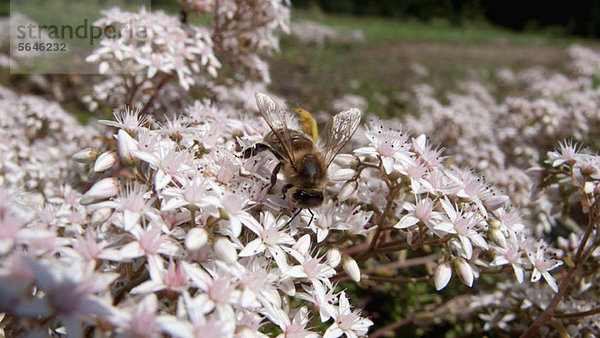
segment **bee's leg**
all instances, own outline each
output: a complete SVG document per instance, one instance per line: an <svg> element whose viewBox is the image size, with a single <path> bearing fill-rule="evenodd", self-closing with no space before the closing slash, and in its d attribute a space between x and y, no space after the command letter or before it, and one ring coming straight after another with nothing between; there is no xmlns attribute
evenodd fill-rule
<svg viewBox="0 0 600 338"><path fill-rule="evenodd" d="M257 143L252 146L253 147L246 148L243 152L243 158L249 158L254 156L258 153L267 150L271 150L271 149L267 144L261 143Z"/></svg>
<svg viewBox="0 0 600 338"><path fill-rule="evenodd" d="M271 185L270 186L268 190L269 194L277 182L277 176L282 166L282 162L279 162L275 167L273 170L270 180Z"/></svg>
<svg viewBox="0 0 600 338"><path fill-rule="evenodd" d="M301 208L299 208L293 215L287 223L286 225L289 225L299 214L303 209ZM307 226L310 226L314 218L314 214L311 209L307 209L311 215L311 217L308 223L307 222Z"/></svg>
<svg viewBox="0 0 600 338"><path fill-rule="evenodd" d="M287 225L289 225L299 214L303 209L301 208L299 208L293 215L286 224Z"/></svg>
<svg viewBox="0 0 600 338"><path fill-rule="evenodd" d="M285 199L287 191L294 185L291 184L287 184L283 186L282 189L283 198Z"/></svg>
<svg viewBox="0 0 600 338"><path fill-rule="evenodd" d="M311 209L307 209L311 215L311 217L307 225L307 227L310 226L314 218L314 214Z"/></svg>

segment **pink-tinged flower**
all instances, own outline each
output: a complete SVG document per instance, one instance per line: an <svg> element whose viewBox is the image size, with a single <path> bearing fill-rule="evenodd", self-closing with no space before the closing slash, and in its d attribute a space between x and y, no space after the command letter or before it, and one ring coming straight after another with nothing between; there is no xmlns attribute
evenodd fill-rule
<svg viewBox="0 0 600 338"><path fill-rule="evenodd" d="M119 252L121 261L127 261L136 258L146 256L148 264L148 268L150 275L154 275L158 276L163 264L163 260L160 256L161 254L170 257L176 257L181 256L183 250L179 246L174 240L167 236L163 235L159 228L151 225L148 229L142 229L142 226L137 225L131 229L130 234L134 237L134 241L130 242L122 247Z"/></svg>
<svg viewBox="0 0 600 338"><path fill-rule="evenodd" d="M554 167L558 167L563 164L571 165L576 161L580 151L582 147L578 144L572 140L565 140L559 144L560 150L548 152L548 159L546 162L550 164Z"/></svg>
<svg viewBox="0 0 600 338"><path fill-rule="evenodd" d="M240 234L242 229L242 223L248 227L253 227L258 230L261 226L253 216L247 212L249 201L247 197L243 195L233 194L229 193L222 197L221 202L222 209L226 214L228 216L230 229L233 236L237 238Z"/></svg>
<svg viewBox="0 0 600 338"><path fill-rule="evenodd" d="M446 156L442 156L443 148L439 149L432 148L425 134L421 134L416 138L412 138L412 144L413 148L410 150L415 153L419 159L423 161L428 167L438 167L446 158Z"/></svg>
<svg viewBox="0 0 600 338"><path fill-rule="evenodd" d="M419 187L411 187L414 194L431 193L429 194L439 195L452 193L452 189L450 184L448 183L447 170L443 170L439 168L436 168L426 174L423 181L421 181ZM414 189L416 188L420 188L422 190Z"/></svg>
<svg viewBox="0 0 600 338"><path fill-rule="evenodd" d="M27 289L30 289L34 282L34 273L27 263L26 254L22 252L17 251L9 256L3 256L3 263L0 267L0 311L9 313L15 310L20 303L29 298L24 295L27 295Z"/></svg>
<svg viewBox="0 0 600 338"><path fill-rule="evenodd" d="M304 292L298 292L297 295L298 298L305 300L311 303L319 310L319 314L321 322L325 322L329 320L332 316L334 311L334 303L337 302L337 296L334 292L333 288L325 288L325 286L319 283L307 285L308 284L302 284L302 288L304 289Z"/></svg>
<svg viewBox="0 0 600 338"><path fill-rule="evenodd" d="M55 252L59 246L59 240L55 231L53 230L49 230L43 226L29 226L31 227L21 228L17 234L17 244L26 245L30 254L35 255L43 255Z"/></svg>
<svg viewBox="0 0 600 338"><path fill-rule="evenodd" d="M450 280L452 275L452 270L450 266L447 262L441 262L436 268L434 272L434 284L437 291L441 290L446 287Z"/></svg>
<svg viewBox="0 0 600 338"><path fill-rule="evenodd" d="M246 263L237 265L230 270L231 274L239 280L239 286L242 290L240 297L240 305L245 308L255 308L261 305L272 305L278 308L282 306L281 297L277 288L275 287L280 280L280 276L272 271L270 267L271 261L260 257L253 257Z"/></svg>
<svg viewBox="0 0 600 338"><path fill-rule="evenodd" d="M186 163L191 163L192 156L190 153L183 151L177 151L168 145L158 147L158 152L148 152L139 150L133 152L137 158L150 164L151 167L156 170L154 180L155 189L161 190L167 186L175 175L190 169Z"/></svg>
<svg viewBox="0 0 600 338"><path fill-rule="evenodd" d="M228 184L230 183L239 176L237 175L240 171L241 163L240 159L235 157L234 155L227 151L219 150L215 150L211 152L210 156L213 162L210 168L210 172L214 174L216 181L223 184Z"/></svg>
<svg viewBox="0 0 600 338"><path fill-rule="evenodd" d="M365 133L370 142L370 146L356 149L353 152L358 155L367 155L381 158L382 163L387 174L389 174L395 169L396 163L403 166L416 164L409 149L408 140L408 135L402 133L394 130L385 130L380 121L371 121L371 127Z"/></svg>
<svg viewBox="0 0 600 338"><path fill-rule="evenodd" d="M84 205L89 204L95 201L108 198L117 195L119 192L120 187L117 177L109 177L101 180L95 183L81 198L80 203Z"/></svg>
<svg viewBox="0 0 600 338"><path fill-rule="evenodd" d="M174 140L182 140L182 134L188 129L189 123L185 119L178 115L172 115L171 119L167 116L164 123L158 123L159 127L158 129L161 134L169 137Z"/></svg>
<svg viewBox="0 0 600 338"><path fill-rule="evenodd" d="M304 307L297 309L291 320L290 317L290 313L280 308L276 308L272 306L266 306L266 313L267 317L281 329L282 333L277 338L314 338L319 337L319 335L306 329L306 327L309 322L309 316L308 309Z"/></svg>
<svg viewBox="0 0 600 338"><path fill-rule="evenodd" d="M130 231L134 226L139 225L143 215L149 219L153 219L157 218L157 211L150 206L152 203L152 199L149 199L148 193L146 187L136 184L127 184L120 192L119 196L110 201L108 201L97 203L92 206L94 209L107 208L111 208L122 213L118 214L120 223L125 231Z"/></svg>
<svg viewBox="0 0 600 338"><path fill-rule="evenodd" d="M129 134L136 135L140 127L147 123L147 116L140 117L140 108L136 108L126 107L128 108L113 111L113 115L116 121L106 120L99 120L100 123L117 128L126 130Z"/></svg>
<svg viewBox="0 0 600 338"><path fill-rule="evenodd" d="M323 338L335 338L344 334L348 337L356 337L366 335L370 326L374 323L369 319L360 317L360 311L351 309L350 304L348 300L348 296L342 291L339 296L339 301L338 305L334 307L334 311L332 315L334 321L330 327L326 331Z"/></svg>
<svg viewBox="0 0 600 338"><path fill-rule="evenodd" d="M219 214L218 208L221 207L221 201L217 196L210 181L199 175L195 175L191 178L186 177L182 183L183 187L169 187L163 190L163 195L170 197L162 207L161 211L167 211L182 207L185 207L191 210L202 210L218 218Z"/></svg>
<svg viewBox="0 0 600 338"><path fill-rule="evenodd" d="M376 226L367 227L371 219L374 212L361 210L362 206L360 205L352 206L344 204L338 208L337 215L341 219L335 229L346 231L353 235L367 236L368 233L376 229Z"/></svg>
<svg viewBox="0 0 600 338"><path fill-rule="evenodd" d="M158 307L158 301L155 293L150 293L138 302L120 309L117 317L112 322L117 326L124 336L135 337L153 337L158 336L160 332L158 322L159 316L157 315Z"/></svg>
<svg viewBox="0 0 600 338"><path fill-rule="evenodd" d="M467 259L471 259L473 251L472 243L486 250L489 248L487 243L481 234L478 233L478 221L475 213L465 211L453 206L447 198L444 198L441 202L443 208L449 220L438 223L433 229L457 235L464 250Z"/></svg>
<svg viewBox="0 0 600 338"><path fill-rule="evenodd" d="M224 311L218 312L208 315L206 309L205 294L199 294L192 298L186 290L183 294L183 306L177 317L167 315L158 317L157 320L159 327L165 332L175 337L190 338L211 338L232 337L236 330L236 323L239 323L233 311Z"/></svg>
<svg viewBox="0 0 600 338"><path fill-rule="evenodd" d="M135 147L130 150L137 150L148 153L153 153L157 152L161 137L159 134L154 131L144 128L140 128L138 135L138 140L136 149Z"/></svg>
<svg viewBox="0 0 600 338"><path fill-rule="evenodd" d="M0 219L0 255L4 255L11 251L15 244L17 240L19 230L23 226L23 222L15 215L11 213L7 212L2 212Z"/></svg>
<svg viewBox="0 0 600 338"><path fill-rule="evenodd" d="M198 266L183 262L184 268L193 285L201 290L195 299L200 307L196 309L202 313L208 313L216 308L219 311L229 312L233 310L232 305L239 303L241 292L238 288L238 281L234 280L229 274L221 270L215 271L210 271L212 275L209 275L205 270Z"/></svg>
<svg viewBox="0 0 600 338"><path fill-rule="evenodd" d="M511 240L506 242L506 248L494 248L498 253L490 264L492 266L500 266L508 264L511 264L512 267L518 282L521 283L523 282L524 270L522 266L523 264L522 253L519 249L518 245Z"/></svg>
<svg viewBox="0 0 600 338"><path fill-rule="evenodd" d="M108 260L118 261L120 257L117 249L108 248L109 244L107 241L103 240L98 241L96 238L96 232L93 230L87 230L84 237L79 236L75 239L72 240L73 244L73 251L87 262L90 262L103 259Z"/></svg>
<svg viewBox="0 0 600 338"><path fill-rule="evenodd" d="M427 185L426 175L430 169L422 162L418 162L413 165L408 165L404 166L399 170L402 174L407 176L410 180L411 190L414 192L422 191L421 185Z"/></svg>
<svg viewBox="0 0 600 338"><path fill-rule="evenodd" d="M337 215L338 206L336 204L333 200L328 200L326 204L320 207L313 211L314 215L314 218L310 225L310 229L317 234L317 243L321 243L329 235L329 231L335 227L339 222Z"/></svg>
<svg viewBox="0 0 600 338"><path fill-rule="evenodd" d="M293 278L305 278L309 280L314 284L322 283L331 288L331 283L330 278L335 275L335 270L325 263L322 263L323 257L313 257L309 254L310 246L310 239L309 235L303 235L291 249L287 249L287 252L297 260L301 264L290 267L283 272L284 274Z"/></svg>
<svg viewBox="0 0 600 338"><path fill-rule="evenodd" d="M438 212L434 211L434 202L428 197L421 199L420 195L415 195L415 204L408 202L404 202L403 207L407 212L394 227L400 229L404 229L412 226L420 222L421 222L431 229L442 219L441 214Z"/></svg>
<svg viewBox="0 0 600 338"><path fill-rule="evenodd" d="M69 335L79 336L83 335L83 322L87 322L91 318L102 318L106 320L112 320L116 314L115 310L108 301L96 295L100 293L108 293L110 284L119 276L115 273L99 273L94 271L94 264L81 264L74 262L68 265L64 265L57 261L45 262L37 261L31 258L27 258L27 262L34 274L38 288L44 292L44 297L21 303L14 311L22 316L35 318L44 317L50 314L55 314L59 316L61 324L65 326Z"/></svg>
<svg viewBox="0 0 600 338"><path fill-rule="evenodd" d="M549 272L550 271L563 264L563 262L550 258L545 257L546 253L546 245L541 239L538 243L536 252L534 254L531 250L527 250L527 255L529 260L534 268L531 278L531 282L537 282L543 276L549 286L556 292L558 292L558 287L555 280Z"/></svg>
<svg viewBox="0 0 600 338"><path fill-rule="evenodd" d="M447 175L452 181L454 186L455 194L459 197L469 200L476 204L482 214L486 217L488 210L494 210L504 205L509 200L508 196L496 193L490 186L485 186L482 178L475 175L473 172L456 169L452 171L446 171Z"/></svg>
<svg viewBox="0 0 600 338"><path fill-rule="evenodd" d="M188 285L188 279L182 264L175 264L171 258L167 269L165 270L161 264L158 273L160 274L152 274L150 280L147 281L130 290L132 294L140 294L155 293L166 289L167 295L175 295L184 291Z"/></svg>
<svg viewBox="0 0 600 338"><path fill-rule="evenodd" d="M522 220L518 209L513 209L515 208L509 210L505 208L500 208L494 211L494 215L499 222L505 227L510 230L514 233L522 232L525 227Z"/></svg>
<svg viewBox="0 0 600 338"><path fill-rule="evenodd" d="M160 70L160 72L169 74L174 68L171 55L167 54L156 53L152 53L147 57L135 57L136 62L142 66L147 67L147 78L149 79L153 78Z"/></svg>
<svg viewBox="0 0 600 338"><path fill-rule="evenodd" d="M292 245L296 242L285 230L286 221L283 219L276 220L270 212L263 212L260 216L260 223L250 223L245 226L259 237L251 241L240 251L239 256L244 257L252 256L267 251L268 257L272 257L280 268L283 269L288 266L285 253L282 248L285 245Z"/></svg>

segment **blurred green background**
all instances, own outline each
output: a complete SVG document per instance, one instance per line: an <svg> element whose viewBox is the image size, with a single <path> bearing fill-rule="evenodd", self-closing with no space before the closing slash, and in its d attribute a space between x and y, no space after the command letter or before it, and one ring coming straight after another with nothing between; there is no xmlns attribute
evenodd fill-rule
<svg viewBox="0 0 600 338"><path fill-rule="evenodd" d="M499 98L512 93L497 86L493 75L504 68L516 71L535 66L541 66L552 70L563 71L567 58L565 51L567 46L577 43L594 47L599 45L596 38L600 33L600 1L586 1L568 2L553 0L548 1L437 0L293 0L292 26L309 21L334 30L338 36L321 43L299 41L298 34L282 35L280 51L269 57L272 81L269 89L285 98L290 105L303 107L311 111L333 111L332 102L347 94L358 95L368 101L368 111L384 116L404 114L403 96L408 95L412 86L418 83L429 83L441 94L448 90L453 90L460 81L474 79L497 87L495 93ZM152 0L152 9L180 13L180 3L175 0ZM0 14L9 14L9 0L0 3ZM77 111L85 115L85 105L66 103ZM202 18L190 18L204 24L206 20ZM78 92L84 95L84 88Z"/></svg>

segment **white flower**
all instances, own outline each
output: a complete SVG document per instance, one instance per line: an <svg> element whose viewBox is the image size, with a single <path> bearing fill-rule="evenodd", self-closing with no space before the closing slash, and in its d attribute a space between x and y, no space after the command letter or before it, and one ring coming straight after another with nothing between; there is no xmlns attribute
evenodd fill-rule
<svg viewBox="0 0 600 338"><path fill-rule="evenodd" d="M543 276L549 286L556 292L558 292L558 287L555 280L549 272L550 271L563 264L563 262L550 258L545 257L546 251L546 245L541 239L537 246L537 249L535 253L527 249L527 255L530 261L534 268L531 278L531 282L537 282Z"/></svg>
<svg viewBox="0 0 600 338"><path fill-rule="evenodd" d="M273 257L279 267L283 269L288 266L283 249L283 245L293 245L296 241L285 231L286 219L275 220L274 216L269 212L264 212L260 215L261 219L260 223L248 223L246 226L259 237L251 241L240 251L239 256L244 257L252 256L267 251L269 257Z"/></svg>
<svg viewBox="0 0 600 338"><path fill-rule="evenodd" d="M478 231L478 224L475 213L469 212L453 207L446 196L441 202L443 208L449 220L437 224L434 229L457 235L465 252L467 259L471 259L473 251L472 243L486 250L489 248L487 243L483 237Z"/></svg>
<svg viewBox="0 0 600 338"><path fill-rule="evenodd" d="M373 322L369 319L360 317L360 311L351 309L348 297L345 292L341 292L339 296L339 304L334 307L334 312L332 316L334 320L333 324L327 329L323 337L326 338L333 338L338 337L344 334L348 337L352 338L365 335L367 334L369 327L373 325Z"/></svg>

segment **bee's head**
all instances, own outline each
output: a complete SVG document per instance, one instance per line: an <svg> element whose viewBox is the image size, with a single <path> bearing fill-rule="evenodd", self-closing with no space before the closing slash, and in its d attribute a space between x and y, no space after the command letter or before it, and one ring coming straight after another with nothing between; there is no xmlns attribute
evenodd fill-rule
<svg viewBox="0 0 600 338"><path fill-rule="evenodd" d="M299 208L308 208L319 207L323 202L324 198L322 190L314 189L305 189L301 187L293 187L289 193L290 199L293 205Z"/></svg>

